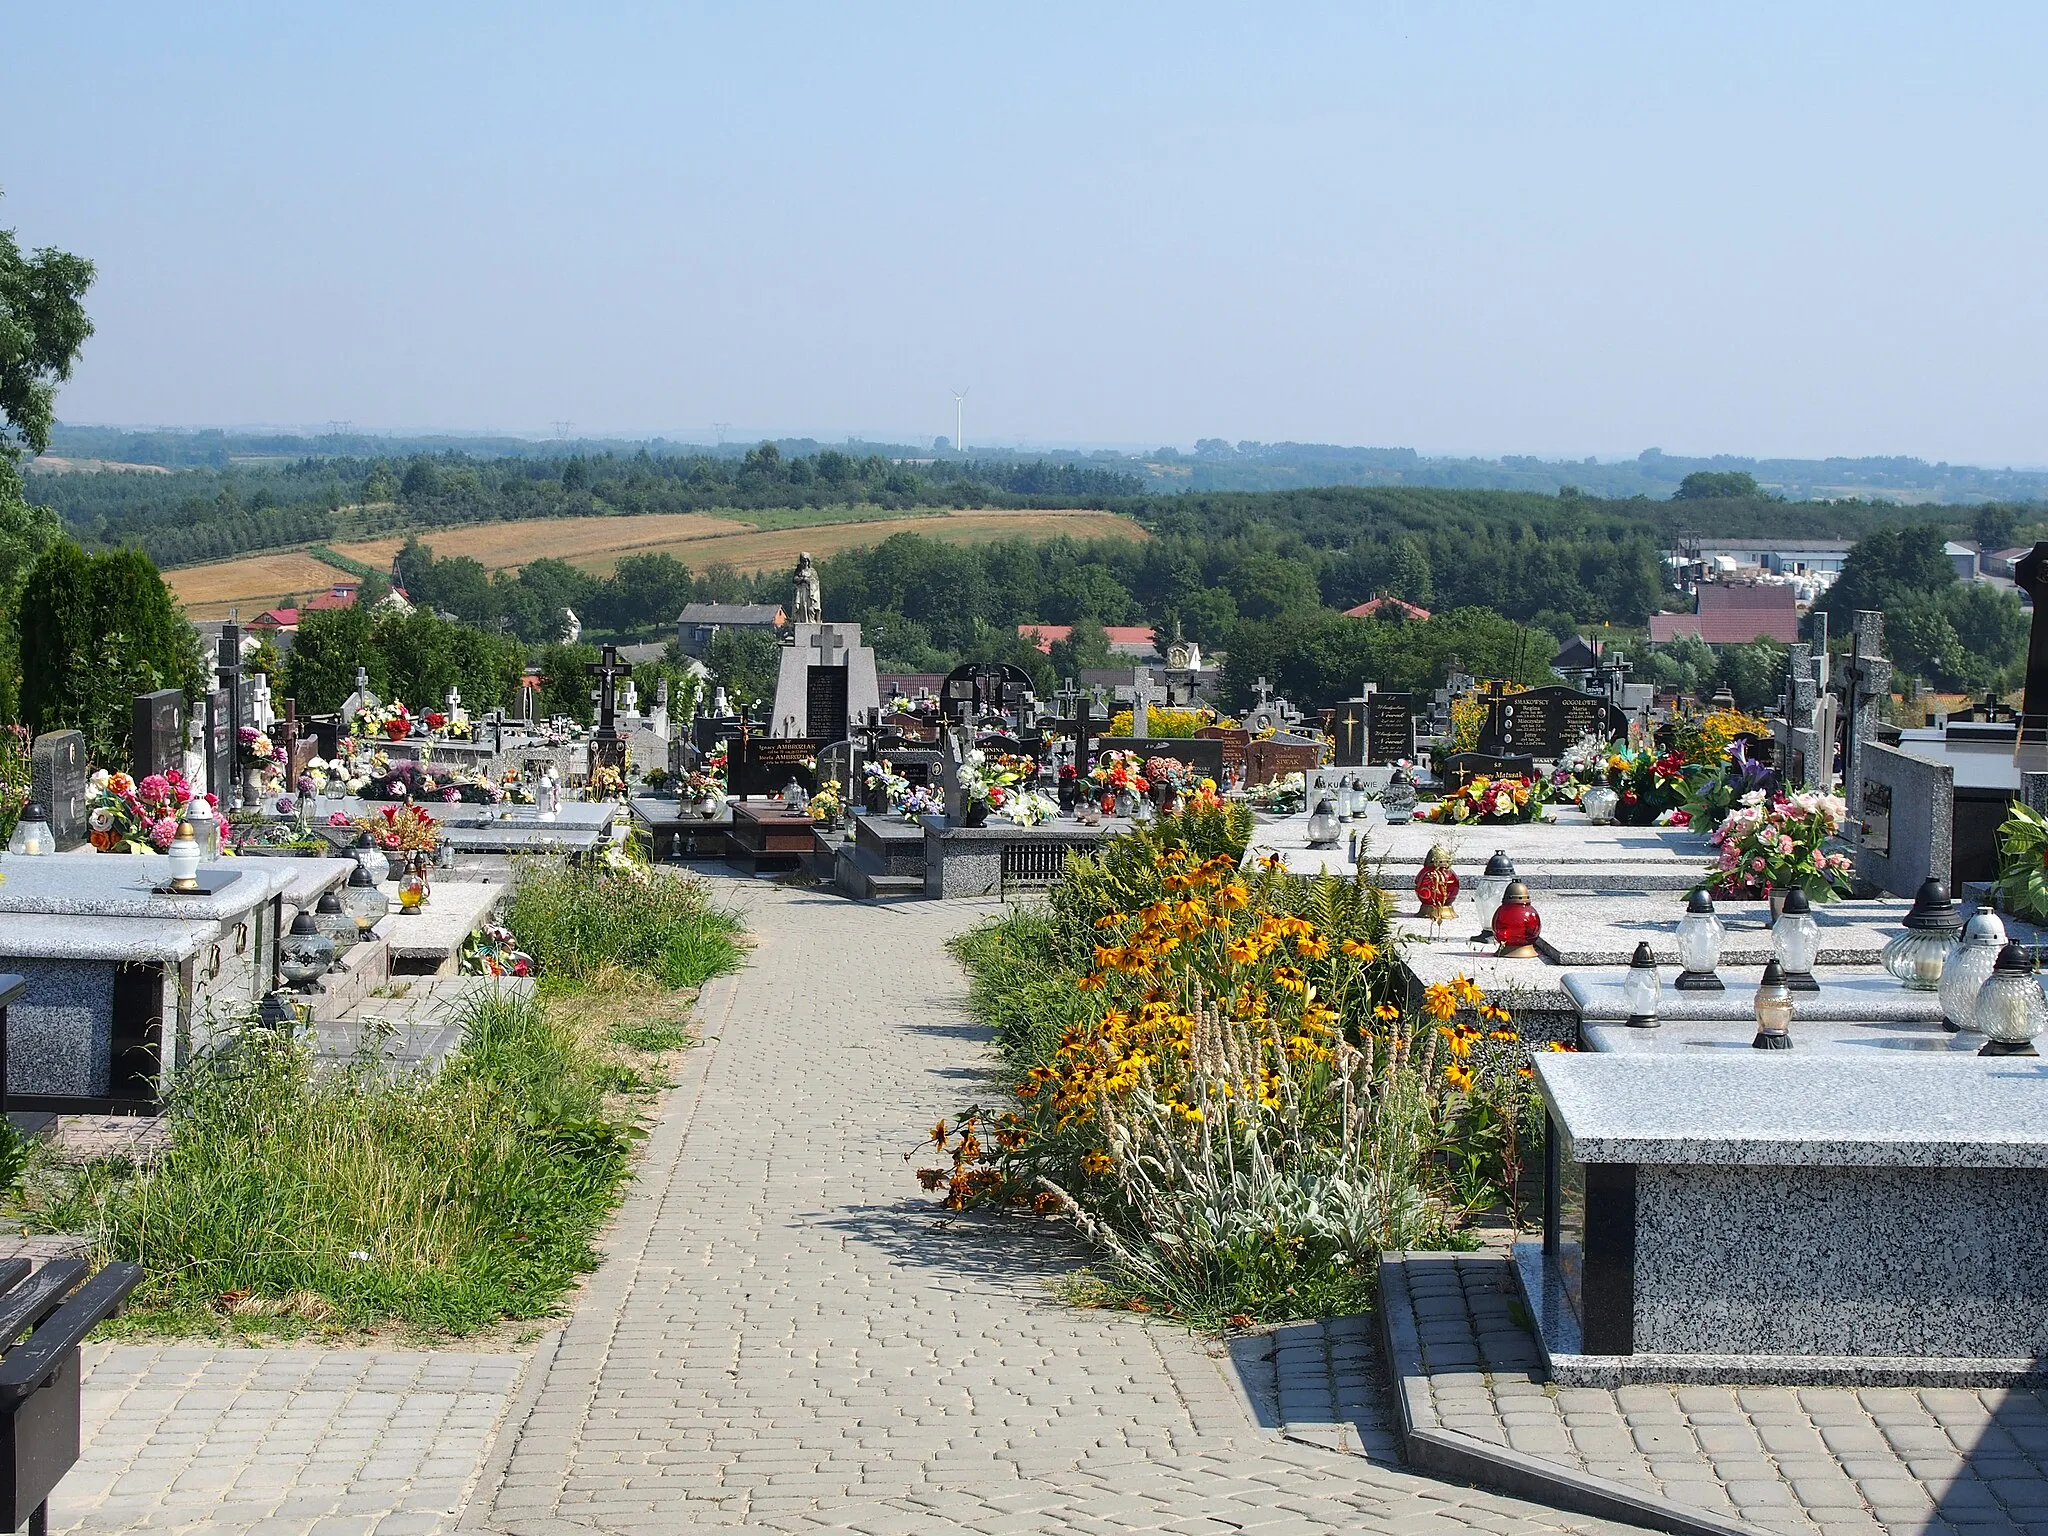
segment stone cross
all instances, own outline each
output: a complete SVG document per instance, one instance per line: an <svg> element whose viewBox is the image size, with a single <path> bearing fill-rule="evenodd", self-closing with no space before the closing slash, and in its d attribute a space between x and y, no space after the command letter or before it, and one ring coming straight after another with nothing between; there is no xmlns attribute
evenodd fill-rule
<svg viewBox="0 0 2048 1536"><path fill-rule="evenodd" d="M2018 743L2048 740L2048 625L2043 622L2044 604L2048 604L2048 542L2036 543L2030 552L2013 563L2015 586L2030 597L2033 603Z"/></svg>
<svg viewBox="0 0 2048 1536"><path fill-rule="evenodd" d="M1272 686L1262 674L1256 680L1253 685L1258 707L1263 709L1269 704L1272 691Z"/></svg>
<svg viewBox="0 0 2048 1536"><path fill-rule="evenodd" d="M1883 657L1883 613L1860 609L1854 614L1851 653L1844 670L1846 725L1843 756L1846 799L1849 825L1860 825L1863 818L1863 771L1867 745L1876 740L1882 701L1889 696L1892 664Z"/></svg>
<svg viewBox="0 0 2048 1536"><path fill-rule="evenodd" d="M830 667L837 664L834 659L836 654L846 648L835 625L823 625L810 638L810 647L819 653L819 660L812 664Z"/></svg>
<svg viewBox="0 0 2048 1536"><path fill-rule="evenodd" d="M1140 670L1135 676L1132 689L1133 713L1131 733L1133 738L1144 739L1149 735L1149 708L1154 703L1164 703L1164 696L1146 671Z"/></svg>

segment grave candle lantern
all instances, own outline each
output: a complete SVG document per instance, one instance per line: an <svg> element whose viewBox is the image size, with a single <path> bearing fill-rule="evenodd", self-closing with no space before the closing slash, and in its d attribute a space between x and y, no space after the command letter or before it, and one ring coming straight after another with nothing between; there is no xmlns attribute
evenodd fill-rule
<svg viewBox="0 0 2048 1536"><path fill-rule="evenodd" d="M1820 928L1811 913L1810 902L1804 889L1795 887L1787 894L1782 915L1772 930L1775 955L1784 972L1784 983L1792 991L1818 991L1818 984L1811 972L1820 946Z"/></svg>
<svg viewBox="0 0 2048 1536"><path fill-rule="evenodd" d="M1778 960L1772 959L1766 966L1753 1005L1758 1031L1752 1042L1754 1048L1762 1050L1784 1050L1793 1048L1789 1033L1794 1004L1783 969Z"/></svg>
<svg viewBox="0 0 2048 1536"><path fill-rule="evenodd" d="M1496 849L1474 886L1475 904L1480 912L1490 914L1497 909L1509 884L1516 876L1515 865L1503 849ZM1493 936L1490 925L1474 937L1474 943L1490 942Z"/></svg>
<svg viewBox="0 0 2048 1536"><path fill-rule="evenodd" d="M354 921L360 939L367 939L371 929L389 912L390 902L366 868L359 864L352 873L341 894L340 903L344 911Z"/></svg>
<svg viewBox="0 0 2048 1536"><path fill-rule="evenodd" d="M1499 946L1496 955L1500 958L1532 958L1538 955L1535 941L1540 932L1540 916L1531 904L1529 890L1525 882L1516 877L1508 884L1499 908L1495 911L1491 927Z"/></svg>
<svg viewBox="0 0 2048 1536"><path fill-rule="evenodd" d="M2000 916L1987 908L1981 908L1970 918L1946 956L1938 990L1944 1025L1950 1032L1975 1032L1975 1009L1980 990L1993 971L1998 956L2008 939Z"/></svg>
<svg viewBox="0 0 2048 1536"><path fill-rule="evenodd" d="M1632 956L1629 969L1623 983L1624 1004L1628 1010L1626 1022L1631 1027L1656 1027L1660 985L1652 950L1647 941L1639 941Z"/></svg>
<svg viewBox="0 0 2048 1536"><path fill-rule="evenodd" d="M1610 824L1614 821L1619 802L1619 795L1609 786L1605 767L1596 767L1593 772L1592 784L1582 794L1580 804L1587 821L1596 825Z"/></svg>
<svg viewBox="0 0 2048 1536"><path fill-rule="evenodd" d="M1414 881L1414 889L1420 901L1419 916L1439 924L1456 916L1454 904L1459 891L1459 880L1451 866L1451 857L1447 848L1439 844L1431 847Z"/></svg>
<svg viewBox="0 0 2048 1536"><path fill-rule="evenodd" d="M338 892L331 890L321 894L312 915L315 927L329 938L335 949L335 964L339 963L340 957L359 942L360 936L355 919L343 908Z"/></svg>
<svg viewBox="0 0 2048 1536"><path fill-rule="evenodd" d="M1724 985L1716 973L1725 937L1725 929L1715 910L1710 893L1703 889L1694 892L1689 898L1685 915L1678 921L1677 948L1682 970L1674 982L1679 990L1724 991Z"/></svg>
<svg viewBox="0 0 2048 1536"><path fill-rule="evenodd" d="M1339 819L1334 796L1328 789L1323 789L1307 822L1307 833L1310 847L1327 848L1335 845L1338 837Z"/></svg>
<svg viewBox="0 0 2048 1536"><path fill-rule="evenodd" d="M279 965L284 978L296 991L310 991L332 963L335 953L333 941L318 930L310 912L302 911L295 917L289 932L279 946Z"/></svg>
<svg viewBox="0 0 2048 1536"><path fill-rule="evenodd" d="M353 854L358 864L370 877L373 883L384 875L388 868L388 861L369 830L363 830L353 844Z"/></svg>
<svg viewBox="0 0 2048 1536"><path fill-rule="evenodd" d="M2035 979L2032 959L2021 945L2009 942L2001 948L1991 974L1980 989L1974 1012L1976 1028L1987 1037L1978 1054L1989 1056L2021 1055L2034 1056L2038 1054L2033 1042L2048 1022L2048 1003Z"/></svg>
<svg viewBox="0 0 2048 1536"><path fill-rule="evenodd" d="M1405 825L1412 817L1416 803L1416 795L1412 779L1404 768L1396 767L1380 797L1381 810L1386 822L1391 825Z"/></svg>
<svg viewBox="0 0 2048 1536"><path fill-rule="evenodd" d="M185 808L185 816L191 826L203 860L211 860L219 857L221 830L220 820L203 796L194 795ZM301 797L299 804L303 811L310 806L310 797Z"/></svg>
<svg viewBox="0 0 2048 1536"><path fill-rule="evenodd" d="M176 834L167 851L170 874L169 883L173 889L184 892L191 892L199 889L197 877L201 858L201 852L189 821L179 823Z"/></svg>
<svg viewBox="0 0 2048 1536"><path fill-rule="evenodd" d="M1917 892L1912 909L1903 920L1904 932L1887 943L1880 957L1888 972L1910 990L1938 991L1944 963L1960 925L1954 903L1941 879L1930 875Z"/></svg>
<svg viewBox="0 0 2048 1536"><path fill-rule="evenodd" d="M7 853L19 856L41 856L55 853L54 838L47 809L39 802L30 801L24 805L9 841Z"/></svg>

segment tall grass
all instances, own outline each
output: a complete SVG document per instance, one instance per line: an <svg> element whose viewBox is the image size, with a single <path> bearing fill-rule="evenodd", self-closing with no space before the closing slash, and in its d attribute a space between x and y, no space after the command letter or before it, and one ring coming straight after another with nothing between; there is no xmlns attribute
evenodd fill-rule
<svg viewBox="0 0 2048 1536"><path fill-rule="evenodd" d="M646 974L673 988L691 987L738 968L744 956L739 916L714 904L704 883L679 874L549 862L526 867L516 882L507 909L506 924L536 962L541 977L581 982L612 966Z"/></svg>
<svg viewBox="0 0 2048 1536"><path fill-rule="evenodd" d="M305 1039L252 1028L181 1075L170 1109L170 1145L140 1171L118 1162L94 1164L52 1187L32 1184L26 1200L35 1226L87 1234L102 1258L140 1262L148 1274L128 1322L146 1331L206 1331L219 1313L295 1312L302 1319L359 1327L395 1320L423 1330L461 1334L500 1320L543 1315L596 1256L590 1240L614 1202L636 1128L604 1107L607 1063L530 995L492 989L469 1000L458 1050L440 1074L399 1073L367 1058L348 1071L315 1071Z"/></svg>

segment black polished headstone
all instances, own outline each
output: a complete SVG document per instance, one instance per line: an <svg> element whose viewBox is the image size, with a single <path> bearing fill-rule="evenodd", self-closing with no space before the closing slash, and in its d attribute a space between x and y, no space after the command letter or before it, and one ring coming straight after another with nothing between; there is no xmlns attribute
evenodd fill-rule
<svg viewBox="0 0 2048 1536"><path fill-rule="evenodd" d="M815 758L824 742L809 738L770 738L750 735L743 743L736 742L730 747L727 771L728 793L742 798L778 796L793 778L809 792L816 789Z"/></svg>
<svg viewBox="0 0 2048 1536"><path fill-rule="evenodd" d="M1115 751L1136 753L1141 759L1156 757L1177 759L1221 784L1226 749L1222 741L1197 737L1149 738L1098 737L1096 743L1097 753Z"/></svg>
<svg viewBox="0 0 2048 1536"><path fill-rule="evenodd" d="M1451 788L1464 788L1473 778L1527 778L1535 776L1534 759L1531 755L1505 755L1482 752L1452 753L1443 760L1443 777Z"/></svg>
<svg viewBox="0 0 2048 1536"><path fill-rule="evenodd" d="M1333 743L1333 763L1337 766L1362 766L1366 760L1368 709L1366 699L1352 698L1341 702L1325 713L1329 716L1328 731Z"/></svg>
<svg viewBox="0 0 2048 1536"><path fill-rule="evenodd" d="M1559 685L1492 697L1488 701L1488 715L1479 735L1479 751L1509 756L1526 755L1553 759L1586 736L1598 735L1604 743L1627 736L1627 716L1609 700Z"/></svg>
<svg viewBox="0 0 2048 1536"><path fill-rule="evenodd" d="M1413 761L1416 753L1414 698L1410 693L1376 693L1367 700L1367 765L1388 766L1403 761Z"/></svg>
<svg viewBox="0 0 2048 1536"><path fill-rule="evenodd" d="M165 689L135 697L133 707L133 733L131 749L136 779L182 769L185 744L185 698L181 690Z"/></svg>
<svg viewBox="0 0 2048 1536"><path fill-rule="evenodd" d="M225 806L229 803L236 755L235 729L232 718L230 695L224 688L209 692L205 704L204 754L207 778L206 788ZM323 737L321 722L316 718L312 723L316 741L321 742L323 758L330 760L338 755L337 723L330 718L327 723L327 734Z"/></svg>
<svg viewBox="0 0 2048 1536"><path fill-rule="evenodd" d="M74 729L45 733L35 739L31 749L31 797L47 809L56 847L61 852L81 845L87 838L87 778L86 745L84 735Z"/></svg>
<svg viewBox="0 0 2048 1536"><path fill-rule="evenodd" d="M2030 597L2033 605L2026 668L2021 730L2021 741L2048 739L2048 623L2043 619L2044 605L2048 605L2048 542L2037 542L2028 554L2013 563L2014 585Z"/></svg>

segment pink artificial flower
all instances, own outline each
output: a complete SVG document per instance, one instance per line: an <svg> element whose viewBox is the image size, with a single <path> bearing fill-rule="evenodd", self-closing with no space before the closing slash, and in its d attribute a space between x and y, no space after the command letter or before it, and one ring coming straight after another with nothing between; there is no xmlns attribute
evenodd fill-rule
<svg viewBox="0 0 2048 1536"><path fill-rule="evenodd" d="M1753 871L1760 873L1766 868L1766 862L1763 857L1759 856L1752 859L1751 863L1751 867Z"/></svg>
<svg viewBox="0 0 2048 1536"><path fill-rule="evenodd" d="M167 816L154 821L150 826L149 833L150 840L160 851L167 850L176 835L178 825L175 818Z"/></svg>
<svg viewBox="0 0 2048 1536"><path fill-rule="evenodd" d="M1781 855L1790 857L1793 853L1795 845L1792 838L1788 835L1781 834L1778 840L1778 849Z"/></svg>
<svg viewBox="0 0 2048 1536"><path fill-rule="evenodd" d="M345 827L351 825L350 818L338 811L330 814L327 824L331 827Z"/></svg>
<svg viewBox="0 0 2048 1536"><path fill-rule="evenodd" d="M141 798L152 801L161 801L168 798L170 787L169 782L163 774L151 774L142 779L138 787L138 791Z"/></svg>
<svg viewBox="0 0 2048 1536"><path fill-rule="evenodd" d="M452 786L443 791L441 798L447 803L457 803L460 799L460 790Z"/></svg>

